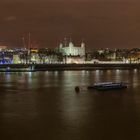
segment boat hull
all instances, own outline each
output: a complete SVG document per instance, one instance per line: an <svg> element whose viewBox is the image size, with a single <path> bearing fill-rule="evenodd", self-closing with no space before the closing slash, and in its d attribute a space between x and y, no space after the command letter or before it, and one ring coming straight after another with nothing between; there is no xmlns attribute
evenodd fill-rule
<svg viewBox="0 0 140 140"><path fill-rule="evenodd" d="M108 83L101 83L100 85L100 83L88 86L87 88L90 89L105 90L109 90L116 89L123 89L127 88L127 85L126 84L122 82L118 83L112 83L114 82L110 83L106 82Z"/></svg>
<svg viewBox="0 0 140 140"><path fill-rule="evenodd" d="M112 90L116 89L117 90L122 89L126 89L127 87L128 86L123 86L117 87L113 86L115 87L101 87L97 88L97 90L102 91L108 90Z"/></svg>

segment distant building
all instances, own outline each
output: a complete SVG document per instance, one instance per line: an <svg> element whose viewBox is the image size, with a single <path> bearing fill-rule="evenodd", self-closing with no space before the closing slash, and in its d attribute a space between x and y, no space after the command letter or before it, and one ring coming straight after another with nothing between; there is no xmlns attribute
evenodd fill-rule
<svg viewBox="0 0 140 140"><path fill-rule="evenodd" d="M85 63L85 57L75 56L68 56L64 57L64 58L63 62L67 64L81 64Z"/></svg>
<svg viewBox="0 0 140 140"><path fill-rule="evenodd" d="M0 45L0 51L7 49L7 46Z"/></svg>
<svg viewBox="0 0 140 140"><path fill-rule="evenodd" d="M20 64L21 63L19 55L15 54L17 55L13 55L13 63L16 64Z"/></svg>
<svg viewBox="0 0 140 140"><path fill-rule="evenodd" d="M79 45L79 47L74 45L72 42L71 40L68 44L67 46L67 43L62 44L64 43L60 43L59 47L59 51L61 52L63 56L85 56L85 44L86 43L82 42L80 47Z"/></svg>

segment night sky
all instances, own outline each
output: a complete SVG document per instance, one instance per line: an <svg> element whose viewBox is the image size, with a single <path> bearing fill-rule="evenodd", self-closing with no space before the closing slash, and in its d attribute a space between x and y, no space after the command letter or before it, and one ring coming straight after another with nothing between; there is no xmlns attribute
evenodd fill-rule
<svg viewBox="0 0 140 140"><path fill-rule="evenodd" d="M28 32L31 32L31 36L33 40L37 41L41 47L54 47L58 46L59 42L63 40L64 37L71 38L77 45L81 43L82 39L86 42L88 48L122 48L127 48L140 47L140 0L0 0L0 42L9 44L13 46L22 46L22 42L21 37L25 35L27 39Z"/></svg>

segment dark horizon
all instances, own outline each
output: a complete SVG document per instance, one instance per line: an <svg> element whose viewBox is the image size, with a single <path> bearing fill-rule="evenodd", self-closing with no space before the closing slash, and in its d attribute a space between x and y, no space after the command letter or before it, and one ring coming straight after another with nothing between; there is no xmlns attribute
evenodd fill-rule
<svg viewBox="0 0 140 140"><path fill-rule="evenodd" d="M37 41L41 46L52 47L57 47L61 41L62 42L64 37L71 38L76 45L80 44L83 39L87 45L88 49L97 48L134 48L140 46L139 35L140 37L140 2L136 0L79 0L75 1L73 0L69 1L59 0L27 0L13 0L12 2L9 0L1 0L0 5L0 43L7 43L12 46L22 46L22 36L28 36L28 32L31 32L32 36L32 39Z"/></svg>

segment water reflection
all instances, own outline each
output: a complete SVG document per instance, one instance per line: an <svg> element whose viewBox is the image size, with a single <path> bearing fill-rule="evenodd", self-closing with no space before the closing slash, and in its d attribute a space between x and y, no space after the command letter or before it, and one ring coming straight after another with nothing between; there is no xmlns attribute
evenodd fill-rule
<svg viewBox="0 0 140 140"><path fill-rule="evenodd" d="M42 139L62 140L71 139L84 140L91 139L102 140L106 138L111 139L117 139L122 140L126 139L130 140L134 138L139 139L140 123L140 87L139 70L98 70L96 71L56 71L44 72L22 73L8 73L8 75L5 73L1 74L0 89L0 132L3 139L12 139L16 140L21 139ZM78 86L85 87L96 82L105 82L103 81L125 82L130 86L125 90L101 92L94 90L87 90L87 88L83 88L80 93L76 94L74 88L77 84Z"/></svg>

